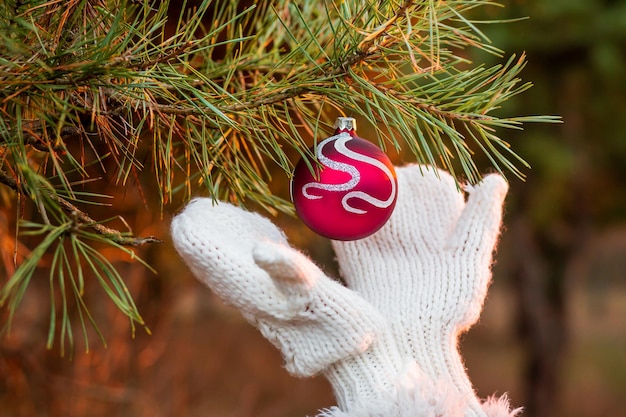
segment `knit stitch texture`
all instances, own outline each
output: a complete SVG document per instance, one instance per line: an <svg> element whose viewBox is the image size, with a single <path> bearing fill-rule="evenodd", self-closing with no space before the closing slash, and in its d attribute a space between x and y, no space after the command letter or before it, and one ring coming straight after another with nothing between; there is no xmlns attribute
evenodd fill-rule
<svg viewBox="0 0 626 417"><path fill-rule="evenodd" d="M481 402L475 395L457 348L458 335L478 320L490 280L490 264L500 225L503 200L507 189L506 181L496 175L489 175L477 186L467 188L468 201L448 173L418 164L397 168L399 194L395 210L387 224L374 235L357 241L333 242L345 286L327 276L303 254L290 247L282 231L263 217L226 203L216 203L209 199L195 199L172 220L171 232L176 249L196 277L226 302L234 306L282 352L287 370L297 377L324 373L333 387L339 406L320 411L319 417L514 417L520 409L511 410L506 396Z"/></svg>
<svg viewBox="0 0 626 417"><path fill-rule="evenodd" d="M348 286L359 293L386 316L401 355L415 359L422 371L434 381L443 381L456 388L459 394L468 398L468 410L465 416L484 416L485 412L474 394L457 347L458 336L476 322L480 314L491 276L490 269L492 252L497 239L501 220L502 205L507 189L507 183L498 175L488 175L478 186L466 188L470 196L466 202L453 177L446 172L427 167L412 166L397 169L399 194L395 210L389 222L377 233L365 239L345 242L333 241L342 275Z"/></svg>

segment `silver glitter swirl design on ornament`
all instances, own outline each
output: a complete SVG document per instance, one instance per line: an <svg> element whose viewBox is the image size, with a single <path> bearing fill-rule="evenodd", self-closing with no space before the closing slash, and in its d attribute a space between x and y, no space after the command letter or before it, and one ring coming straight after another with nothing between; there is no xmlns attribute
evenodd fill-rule
<svg viewBox="0 0 626 417"><path fill-rule="evenodd" d="M341 184L324 184L317 182L309 182L302 187L302 193L304 197L311 200L324 198L321 196L308 193L308 189L316 189L333 192L349 191L342 199L342 206L346 211L357 214L364 214L368 211L351 206L348 201L353 198L365 201L370 204L378 208L387 208L392 204L395 198L396 190L396 185L393 174L389 168L383 163L374 158L352 151L346 147L346 143L353 139L351 135L345 132L340 133L340 134L327 138L318 145L316 154L320 162L327 167L350 175L350 180ZM323 154L323 149L331 142L338 153L358 162L362 162L380 169L389 179L391 186L391 192L389 197L384 200L376 198L369 194L362 191L353 191L361 179L360 173L356 167L347 163L338 162L327 157Z"/></svg>

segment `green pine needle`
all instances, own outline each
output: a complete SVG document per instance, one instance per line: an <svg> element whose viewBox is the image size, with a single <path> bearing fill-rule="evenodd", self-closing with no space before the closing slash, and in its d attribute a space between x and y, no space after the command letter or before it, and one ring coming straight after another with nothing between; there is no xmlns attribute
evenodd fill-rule
<svg viewBox="0 0 626 417"><path fill-rule="evenodd" d="M470 18L475 8L495 6L493 2L476 0L421 1L260 1L247 8L228 0L206 0L195 9L183 4L178 15L172 15L168 1L78 0L63 3L43 0L20 3L8 1L0 5L0 184L33 202L42 223L25 220L20 225L23 234L39 242L0 290L0 303L9 309L11 319L44 258L49 257L51 301L49 347L59 338L62 350L74 346L70 307L75 309L86 347L88 325L99 330L83 296L88 282L94 282L134 325L145 325L116 266L96 249L104 244L123 250L158 239L137 237L107 228L83 210L103 203L105 196L80 189L86 183L99 180L92 173L98 169L123 186L133 186L139 172L149 171L161 197L159 207L203 192L215 199L258 205L273 213L294 211L286 196L272 194L269 184L273 175L290 176L297 159L328 134L336 115L356 115L368 124L381 147L402 152L405 159L442 167L475 183L485 169L476 162L481 153L500 173L522 177L528 166L501 137L503 130L523 128L525 122L558 122L553 116L502 115L503 104L532 86L520 79L526 56L512 56L492 68L468 60L468 50L482 50L501 58L507 55L490 42L480 27L487 23Z"/></svg>

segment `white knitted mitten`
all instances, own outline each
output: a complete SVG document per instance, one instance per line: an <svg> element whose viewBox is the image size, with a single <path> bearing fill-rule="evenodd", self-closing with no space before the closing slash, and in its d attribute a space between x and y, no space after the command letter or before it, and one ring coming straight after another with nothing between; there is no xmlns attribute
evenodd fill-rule
<svg viewBox="0 0 626 417"><path fill-rule="evenodd" d="M296 376L307 376L322 372L332 384L339 406L323 411L320 417L457 417L483 415L456 350L456 334L477 319L489 279L489 264L500 221L500 207L507 187L501 178L489 176L474 191L465 211L463 198L448 175L440 171L440 179L425 170L423 178L418 166L398 169L399 199L389 223L373 236L360 241L334 243L349 289L327 277L306 257L289 246L282 232L265 218L225 203L214 205L210 199L195 199L172 222L171 233L177 250L196 276L225 301L240 309L244 316L281 350L288 370ZM489 417L512 416L505 398L487 403L483 408Z"/></svg>
<svg viewBox="0 0 626 417"><path fill-rule="evenodd" d="M208 286L224 301L238 308L247 320L259 328L263 335L281 350L288 371L296 376L309 376L322 372L328 376L342 410L349 410L362 404L378 400L394 388L401 360L392 339L386 320L376 309L354 292L328 277L306 257L289 246L283 233L265 218L226 203L215 204L209 199L195 199L172 221L171 232L176 249L198 279Z"/></svg>
<svg viewBox="0 0 626 417"><path fill-rule="evenodd" d="M265 336L280 349L284 357L288 371L297 376L310 376L316 374L338 360L367 349L378 331L386 326L385 319L368 303L348 289L329 278L302 254L289 247L284 234L269 221L257 214L251 213L226 203L215 204L209 199L195 199L172 220L171 231L176 249L198 279L208 286L223 300L239 309L247 320L258 327Z"/></svg>
<svg viewBox="0 0 626 417"><path fill-rule="evenodd" d="M508 186L499 175L488 175L478 186L466 188L470 195L467 202L451 176L446 172L423 166L413 165L397 169L399 195L394 212L386 225L373 235L361 240L343 242L333 241L342 276L349 286L370 302L387 318L401 355L413 358L421 370L432 381L452 388L469 402L464 416L513 416L520 410L510 411L506 397L481 404L475 395L457 348L458 336L476 322L480 314L490 280L490 270L492 254L498 235L501 219L502 205Z"/></svg>

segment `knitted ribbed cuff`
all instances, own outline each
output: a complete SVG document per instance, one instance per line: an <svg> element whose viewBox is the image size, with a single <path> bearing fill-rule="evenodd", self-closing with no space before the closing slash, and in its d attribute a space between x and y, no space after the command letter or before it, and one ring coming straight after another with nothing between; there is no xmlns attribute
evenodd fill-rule
<svg viewBox="0 0 626 417"><path fill-rule="evenodd" d="M442 323L432 322L426 320L412 325L411 332L406 332L406 328L400 323L393 323L392 328L395 334L400 352L415 359L423 373L434 381L440 381L450 386L462 396L467 398L467 406L466 417L484 417L485 415L473 389L457 347L457 335L454 329L445 327ZM402 331L402 337L398 336Z"/></svg>
<svg viewBox="0 0 626 417"><path fill-rule="evenodd" d="M434 380L424 373L414 361L409 361L404 364L396 377L382 381L376 381L381 383L378 390L369 389L361 392L362 397L356 396L354 401L334 407L321 410L316 417L467 417L477 415L476 411L469 404L475 400L474 396L459 392L457 388L441 380ZM500 397L491 397L479 406L478 415L489 417L517 417L522 410L521 408L511 409L507 395ZM349 380L335 370L329 370L332 375L327 375L335 387L339 384L346 384ZM357 362L353 362L347 367L354 367ZM334 376L340 376L338 380L330 379ZM342 395L343 391L335 392Z"/></svg>
<svg viewBox="0 0 626 417"><path fill-rule="evenodd" d="M467 399L451 387L443 383L433 381L420 371L415 362L406 362L402 368L400 373L381 390L377 391L374 395L361 399L348 407L333 407L320 411L317 417L429 417L433 416L442 417L464 417L464 411L466 407Z"/></svg>
<svg viewBox="0 0 626 417"><path fill-rule="evenodd" d="M402 370L404 361L399 353L387 328L378 335L370 347L359 353L337 362L323 372L326 377L332 385L339 407L344 410L349 410L362 403L375 402L394 388L397 379Z"/></svg>

